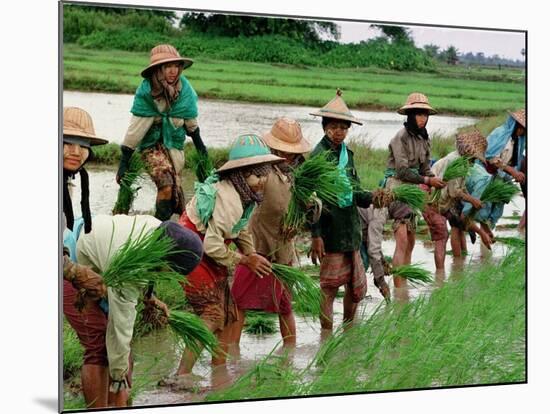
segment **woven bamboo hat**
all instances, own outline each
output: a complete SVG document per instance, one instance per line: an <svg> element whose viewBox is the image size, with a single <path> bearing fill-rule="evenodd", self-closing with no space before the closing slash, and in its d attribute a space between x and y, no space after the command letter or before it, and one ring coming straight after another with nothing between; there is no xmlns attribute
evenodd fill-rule
<svg viewBox="0 0 550 414"><path fill-rule="evenodd" d="M310 114L310 115L337 119L346 120L359 125L363 125L361 121L355 117L352 114L341 96L342 96L342 91L338 88L336 92L336 97L334 98L322 108L316 112Z"/></svg>
<svg viewBox="0 0 550 414"><path fill-rule="evenodd" d="M416 92L410 94L407 98L405 105L400 108L397 112L400 114L405 115L407 114L407 110L412 109L423 109L428 110L429 114L432 115L437 114L436 110L430 106L428 99L425 94L420 93Z"/></svg>
<svg viewBox="0 0 550 414"><path fill-rule="evenodd" d="M311 145L303 136L299 122L289 118L283 117L276 120L270 131L261 136L263 140L270 148L288 153L293 153L302 154L311 151Z"/></svg>
<svg viewBox="0 0 550 414"><path fill-rule="evenodd" d="M76 107L63 107L63 138L65 142L70 142L72 140L81 145L86 146L91 146L100 145L108 143L108 140L96 136L95 130L91 116L83 109Z"/></svg>
<svg viewBox="0 0 550 414"><path fill-rule="evenodd" d="M271 153L269 148L259 136L252 134L238 136L232 146L229 153L229 160L217 170L218 173L239 168L262 164L280 162L285 160Z"/></svg>
<svg viewBox="0 0 550 414"><path fill-rule="evenodd" d="M194 63L192 59L185 57L181 57L179 53L172 45L166 44L162 44L154 47L150 52L150 63L141 73L142 77L148 77L152 69L157 66L165 63L176 62L181 62L183 66L183 70L189 67Z"/></svg>
<svg viewBox="0 0 550 414"><path fill-rule="evenodd" d="M456 145L459 155L464 156L470 156L478 159L483 162L485 162L485 154L487 149L488 143L486 138L482 135L480 131L475 129L472 131L458 134L456 138Z"/></svg>
<svg viewBox="0 0 550 414"><path fill-rule="evenodd" d="M514 112L508 112L510 116L511 116L524 128L526 128L526 122L525 109L521 109Z"/></svg>

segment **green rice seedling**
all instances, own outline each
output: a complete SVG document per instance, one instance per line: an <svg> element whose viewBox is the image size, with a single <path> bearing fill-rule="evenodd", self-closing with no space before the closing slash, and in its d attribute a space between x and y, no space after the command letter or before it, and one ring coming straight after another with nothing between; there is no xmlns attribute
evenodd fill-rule
<svg viewBox="0 0 550 414"><path fill-rule="evenodd" d="M151 232L146 232L144 227L135 238L129 237L128 239L113 256L107 268L103 273L103 279L106 286L113 288L120 288L128 284L140 287L145 287L151 281L158 282L162 281L175 280L180 281L183 279L182 275L171 268L168 259L168 255L175 252L173 241L169 238L164 236L164 229L158 228ZM137 230L133 228L132 233Z"/></svg>
<svg viewBox="0 0 550 414"><path fill-rule="evenodd" d="M297 268L280 264L272 263L272 269L273 273L278 280L285 285L292 296L292 300L296 303L296 308L303 312L318 316L321 312L322 293L319 284L306 274Z"/></svg>
<svg viewBox="0 0 550 414"><path fill-rule="evenodd" d="M289 205L288 210L283 220L283 224L286 229L299 229L306 221L306 216L305 208L314 194L325 203L335 206L338 202L349 189L350 183L340 172L335 162L331 160L329 152L325 151L305 161L299 166L293 170L293 182L291 199Z"/></svg>
<svg viewBox="0 0 550 414"><path fill-rule="evenodd" d="M173 331L176 335L178 339L182 341L185 346L191 350L198 356L201 352L203 347L206 351L215 356L218 351L218 341L216 337L208 328L202 320L196 315L192 313L183 311L172 310L169 315L168 322Z"/></svg>
<svg viewBox="0 0 550 414"><path fill-rule="evenodd" d="M395 276L399 276L406 279L411 282L412 285L427 284L433 282L433 278L431 277L431 273L427 270L423 268L418 264L409 264L407 265L398 266L392 268L391 273Z"/></svg>
<svg viewBox="0 0 550 414"><path fill-rule="evenodd" d="M490 182L485 189L482 194L480 198L481 202L505 203L509 203L514 196L520 192L520 188L511 183L506 182L503 180L497 177Z"/></svg>
<svg viewBox="0 0 550 414"><path fill-rule="evenodd" d="M495 237L495 241L497 241L507 245L514 248L525 248L526 244L524 239L519 238L515 237Z"/></svg>
<svg viewBox="0 0 550 414"><path fill-rule="evenodd" d="M271 334L276 332L276 325L273 317L263 312L247 312L246 316L244 332L255 335L260 335Z"/></svg>
<svg viewBox="0 0 550 414"><path fill-rule="evenodd" d="M63 379L65 380L73 376L78 373L82 365L84 350L78 339L77 335L73 328L69 324L65 318L63 324Z"/></svg>
<svg viewBox="0 0 550 414"><path fill-rule="evenodd" d="M464 156L460 156L449 163L449 164L445 170L443 177L442 176L443 181L448 182L451 180L459 178L464 178L468 176L470 172L471 168L470 157ZM429 203L436 203L440 199L441 193L441 189L437 188L434 192L432 197Z"/></svg>
<svg viewBox="0 0 550 414"><path fill-rule="evenodd" d="M395 200L400 201L410 206L414 210L419 211L423 211L426 201L426 193L416 185L408 184L403 184L396 187L392 190Z"/></svg>
<svg viewBox="0 0 550 414"><path fill-rule="evenodd" d="M207 177L212 174L215 170L214 164L208 153L205 153L194 150L195 151L191 151L186 161L187 161L191 169L194 173L196 177L199 182L204 182Z"/></svg>
<svg viewBox="0 0 550 414"><path fill-rule="evenodd" d="M120 186L115 205L112 211L113 215L118 214L128 214L129 211L140 188L137 184L138 180L143 177L146 170L145 164L139 152L135 151L130 159L128 170L121 179Z"/></svg>
<svg viewBox="0 0 550 414"><path fill-rule="evenodd" d="M369 316L357 316L353 328L327 346L334 352L323 351L303 369L280 370L268 356L230 387L208 395L207 400L237 400L245 398L275 398L290 394L295 396L380 391L467 385L522 382L526 381L525 338L525 255L523 250L514 249L503 262L474 265L466 269L463 276L426 295L420 296L408 303L395 302L379 307ZM322 359L322 364L313 363Z"/></svg>

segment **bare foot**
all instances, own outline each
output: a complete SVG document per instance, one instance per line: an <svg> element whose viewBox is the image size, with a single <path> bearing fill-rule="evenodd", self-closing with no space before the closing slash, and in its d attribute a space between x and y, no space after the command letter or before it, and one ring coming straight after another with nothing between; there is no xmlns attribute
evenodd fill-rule
<svg viewBox="0 0 550 414"><path fill-rule="evenodd" d="M162 387L169 387L175 390L180 390L197 391L200 387L200 382L205 379L201 376L190 373L189 374L177 375L172 375L168 377L164 378L159 381L158 385Z"/></svg>

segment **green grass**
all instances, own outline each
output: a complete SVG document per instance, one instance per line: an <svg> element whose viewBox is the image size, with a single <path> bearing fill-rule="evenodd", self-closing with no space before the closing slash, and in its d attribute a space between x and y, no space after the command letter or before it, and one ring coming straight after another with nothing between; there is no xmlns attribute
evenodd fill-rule
<svg viewBox="0 0 550 414"><path fill-rule="evenodd" d="M193 66L184 72L201 98L242 100L252 102L280 103L319 106L326 104L327 96L332 96L336 87L343 89L346 102L351 109L394 110L401 105L408 94L414 91L421 91L429 96L431 104L441 113L480 116L493 115L525 105L525 90L521 71L508 69L501 72L521 81L510 81L510 77L491 75L486 81L470 76L466 70L442 70L434 73L400 72L369 68L353 69L322 68L230 61L219 61L198 57ZM141 80L140 72L149 59L147 53L135 52L84 49L74 44L64 44L64 88L71 90L134 93Z"/></svg>
<svg viewBox="0 0 550 414"><path fill-rule="evenodd" d="M360 317L358 323L347 331L339 330L323 346L307 367L302 370L296 370L270 355L253 368L231 387L208 395L207 400L216 401L374 391L378 391L478 384L519 383L526 381L525 338L525 256L521 250L514 249L501 262L472 267L428 296L422 296L409 303L397 303L381 306L369 317Z"/></svg>
<svg viewBox="0 0 550 414"><path fill-rule="evenodd" d="M69 324L65 318L63 324L63 378L66 379L71 377L80 372L84 351L74 330Z"/></svg>

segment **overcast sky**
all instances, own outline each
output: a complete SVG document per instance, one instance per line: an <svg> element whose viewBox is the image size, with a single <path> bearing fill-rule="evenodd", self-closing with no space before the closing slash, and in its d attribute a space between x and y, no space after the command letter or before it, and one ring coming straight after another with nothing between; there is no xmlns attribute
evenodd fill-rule
<svg viewBox="0 0 550 414"><path fill-rule="evenodd" d="M419 26L406 26L411 29L411 33L418 48L428 44L434 44L443 49L453 45L463 54L470 52L475 53L482 52L488 57L495 55L505 58L524 61L524 57L521 54L521 49L525 47L525 34L518 32L510 32L467 29L459 29ZM380 35L380 30L371 27L371 23L359 22L335 21L341 28L341 43L355 43L375 37ZM176 15L179 17L184 13L176 10Z"/></svg>
<svg viewBox="0 0 550 414"><path fill-rule="evenodd" d="M525 47L525 34L516 32L492 31L485 30L461 29L418 26L409 26L416 45L422 47L427 44L434 44L444 49L451 45L455 46L462 53L472 52L473 53L482 52L487 56L492 56L496 54L504 58L524 60L520 50ZM341 41L345 43L356 42L378 36L381 31L370 27L370 24L366 23L342 22L337 22L341 27Z"/></svg>

